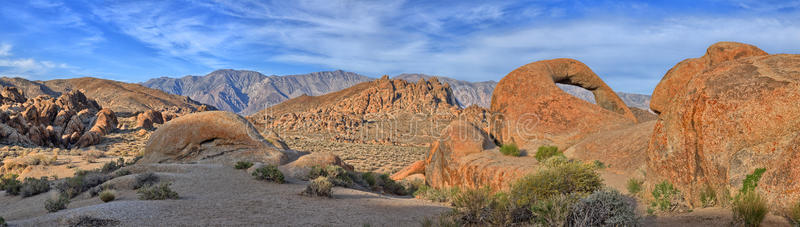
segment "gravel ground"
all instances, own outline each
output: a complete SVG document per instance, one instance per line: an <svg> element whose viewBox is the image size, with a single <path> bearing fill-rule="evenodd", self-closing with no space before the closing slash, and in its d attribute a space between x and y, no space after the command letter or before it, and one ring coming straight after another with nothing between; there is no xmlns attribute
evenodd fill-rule
<svg viewBox="0 0 800 227"><path fill-rule="evenodd" d="M443 205L405 197L393 197L338 187L334 188L334 199L314 198L298 195L305 187L305 182L290 179L288 184L276 184L255 180L244 171L221 165L189 164L159 164L150 168L157 171L159 175L170 175L166 179L173 181L172 188L180 194L180 200L148 201L138 200L134 190L117 188L117 200L104 204L97 198L89 198L85 193L72 200L68 209L53 213L46 213L43 207L43 201L50 195L44 194L24 199L17 196L0 195L0 215L13 226L44 226L63 225L69 221L83 215L116 221L123 226L195 226L204 225L219 226L242 225L301 226L357 226L367 224L374 226L415 226L426 217L435 216L450 209Z"/></svg>

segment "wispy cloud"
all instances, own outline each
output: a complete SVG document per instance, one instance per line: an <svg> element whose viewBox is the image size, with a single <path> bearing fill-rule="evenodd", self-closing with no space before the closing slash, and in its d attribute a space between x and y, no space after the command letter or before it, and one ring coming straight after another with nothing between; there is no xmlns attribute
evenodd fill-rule
<svg viewBox="0 0 800 227"><path fill-rule="evenodd" d="M5 76L19 76L27 78L31 76L41 76L55 69L73 69L75 68L63 63L56 63L49 61L38 61L32 58L12 58L11 50L12 46L9 44L4 43L0 45L0 75Z"/></svg>

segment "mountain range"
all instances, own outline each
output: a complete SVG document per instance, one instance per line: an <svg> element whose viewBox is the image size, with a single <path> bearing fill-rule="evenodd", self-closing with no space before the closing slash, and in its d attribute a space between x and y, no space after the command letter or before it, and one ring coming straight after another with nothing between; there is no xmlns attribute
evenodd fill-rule
<svg viewBox="0 0 800 227"><path fill-rule="evenodd" d="M179 78L160 77L149 80L141 84L147 87L159 89L172 94L187 96L194 100L214 106L222 110L226 110L244 115L249 115L292 98L304 95L317 96L341 90L363 82L375 80L376 79L355 73L340 70L317 72L306 74L279 76L275 75L267 76L258 72L245 70L222 69L214 71L204 76L187 76ZM436 76L442 82L450 85L460 106L464 108L473 104L484 107L489 107L493 90L497 82L493 81L475 82L464 81L446 77ZM648 110L650 95L616 92L628 106ZM576 86L558 84L564 91L584 100L594 103L594 95L589 91ZM422 74L399 74L392 78L415 82L421 79L428 79L434 76Z"/></svg>

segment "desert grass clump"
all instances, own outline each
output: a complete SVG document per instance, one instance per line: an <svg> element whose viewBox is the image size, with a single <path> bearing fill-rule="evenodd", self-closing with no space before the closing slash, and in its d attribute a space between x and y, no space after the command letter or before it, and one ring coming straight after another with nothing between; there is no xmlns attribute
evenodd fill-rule
<svg viewBox="0 0 800 227"><path fill-rule="evenodd" d="M758 183L763 174L766 170L765 168L756 168L752 174L748 174L742 182L743 184L741 190L740 188L740 193L744 193L750 191L754 191L758 185Z"/></svg>
<svg viewBox="0 0 800 227"><path fill-rule="evenodd" d="M56 189L62 194L69 198L73 198L79 194L86 191L107 181L111 179L111 176L108 174L97 172L81 171L77 171L73 177L67 178L62 182L56 185Z"/></svg>
<svg viewBox="0 0 800 227"><path fill-rule="evenodd" d="M635 199L623 195L615 190L598 190L591 194L587 197L582 199L572 207L571 211L567 219L567 226L634 226L638 225L638 218L635 211L636 204Z"/></svg>
<svg viewBox="0 0 800 227"><path fill-rule="evenodd" d="M285 183L285 179L283 173L279 170L278 170L276 166L272 165L269 165L262 167L255 170L252 174L256 179L263 180L271 182L273 182L281 184Z"/></svg>
<svg viewBox="0 0 800 227"><path fill-rule="evenodd" d="M407 191L405 187L392 179L390 177L388 174L381 174L379 177L383 191L389 193L397 195L406 195Z"/></svg>
<svg viewBox="0 0 800 227"><path fill-rule="evenodd" d="M756 191L746 191L738 196L734 201L732 208L734 220L746 226L759 226L764 219L768 211L767 201Z"/></svg>
<svg viewBox="0 0 800 227"><path fill-rule="evenodd" d="M170 188L171 183L165 182L158 185L150 186L146 186L136 190L140 200L159 200L174 199L178 199L179 197L178 193L174 191Z"/></svg>
<svg viewBox="0 0 800 227"><path fill-rule="evenodd" d="M118 160L109 162L103 165L101 169L100 168L100 172L106 173L110 173L125 166L125 164L124 159L120 157Z"/></svg>
<svg viewBox="0 0 800 227"><path fill-rule="evenodd" d="M67 196L62 194L59 194L59 195L53 198L49 198L45 201L44 206L47 211L53 213L51 212L56 212L60 210L66 209L71 199Z"/></svg>
<svg viewBox="0 0 800 227"><path fill-rule="evenodd" d="M500 148L500 152L505 155L509 156L513 156L516 157L521 155L521 153L519 149L516 144L512 143L508 143L510 144L503 144Z"/></svg>
<svg viewBox="0 0 800 227"><path fill-rule="evenodd" d="M132 186L133 189L138 189L147 186L151 186L158 182L159 181L159 177L155 174L151 172L146 173L138 174L135 178L134 182Z"/></svg>
<svg viewBox="0 0 800 227"><path fill-rule="evenodd" d="M467 223L479 224L484 223L488 223L488 215L484 214L485 209L489 206L492 201L490 190L487 186L482 188L472 189L468 188L456 195L453 199L453 203L455 208L459 213L463 221Z"/></svg>
<svg viewBox="0 0 800 227"><path fill-rule="evenodd" d="M535 157L537 161L542 162L553 156L563 156L562 152L558 151L558 147L554 146L540 146L537 150Z"/></svg>
<svg viewBox="0 0 800 227"><path fill-rule="evenodd" d="M238 161L234 166L235 169L247 169L253 166L253 164L252 162L242 161Z"/></svg>
<svg viewBox="0 0 800 227"><path fill-rule="evenodd" d="M717 201L717 198L716 193L712 187L709 184L705 184L701 190L700 193L700 200L703 207L710 207L716 205Z"/></svg>
<svg viewBox="0 0 800 227"><path fill-rule="evenodd" d="M303 195L312 196L332 198L332 192L333 184L328 177L320 176L308 182L310 183L302 193Z"/></svg>
<svg viewBox="0 0 800 227"><path fill-rule="evenodd" d="M600 189L603 185L602 180L596 172L594 165L571 161L552 161L548 160L545 164L538 172L527 175L512 183L510 191L510 198L518 207L528 207L537 200L547 199L550 197L562 194L581 193L591 193Z"/></svg>
<svg viewBox="0 0 800 227"><path fill-rule="evenodd" d="M630 195L638 195L639 192L641 192L643 183L643 180L638 179L634 178L630 178L627 182L627 189Z"/></svg>
<svg viewBox="0 0 800 227"><path fill-rule="evenodd" d="M23 197L28 197L40 194L46 192L50 190L50 184L47 177L42 177L38 179L29 177L25 178L21 186L20 193Z"/></svg>
<svg viewBox="0 0 800 227"><path fill-rule="evenodd" d="M375 173L371 172L365 172L361 174L361 178L365 181L370 188L374 188L375 187L377 182L376 180Z"/></svg>
<svg viewBox="0 0 800 227"><path fill-rule="evenodd" d="M0 217L0 227L6 227L8 226L3 217Z"/></svg>
<svg viewBox="0 0 800 227"><path fill-rule="evenodd" d="M678 205L673 202L673 198L675 198L679 195L680 191L674 187L671 183L665 180L660 183L656 184L652 192L653 200L650 205L651 210L658 210L663 212L668 211L672 211Z"/></svg>
<svg viewBox="0 0 800 227"><path fill-rule="evenodd" d="M99 199L104 202L106 202L106 203L114 200L115 198L115 194L110 190L103 190L103 191L99 193Z"/></svg>
<svg viewBox="0 0 800 227"><path fill-rule="evenodd" d="M431 187L427 185L422 185L412 194L417 198L425 199L436 202L451 202L454 197L461 192L460 187L442 188L439 189Z"/></svg>

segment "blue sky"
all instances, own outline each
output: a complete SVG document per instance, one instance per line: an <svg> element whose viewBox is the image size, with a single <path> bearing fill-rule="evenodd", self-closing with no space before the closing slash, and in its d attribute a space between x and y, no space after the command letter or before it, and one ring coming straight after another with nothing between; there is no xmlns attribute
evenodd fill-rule
<svg viewBox="0 0 800 227"><path fill-rule="evenodd" d="M703 55L707 46L718 41L738 41L756 45L770 53L800 53L800 1L764 1L748 0L720 1L453 1L85 1L78 0L65 2L37 0L9 1L0 6L0 75L40 80L89 76L132 82L141 82L154 77L166 76L203 75L216 69L227 68L256 70L268 75L282 75L341 69L375 77L385 74L394 75L405 72L446 76L471 81L498 80L517 67L533 61L564 57L577 59L587 64L615 90L649 94L667 70L683 59Z"/></svg>

